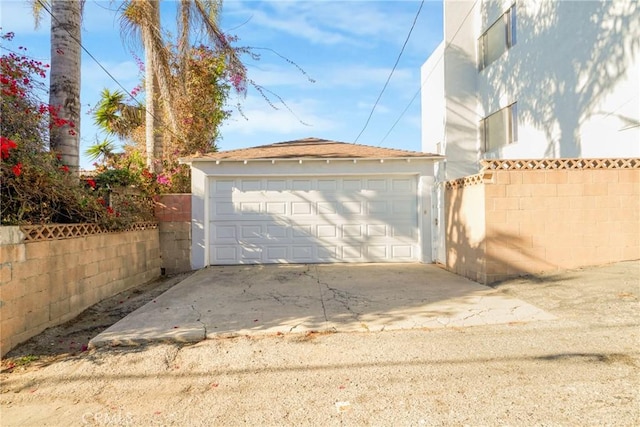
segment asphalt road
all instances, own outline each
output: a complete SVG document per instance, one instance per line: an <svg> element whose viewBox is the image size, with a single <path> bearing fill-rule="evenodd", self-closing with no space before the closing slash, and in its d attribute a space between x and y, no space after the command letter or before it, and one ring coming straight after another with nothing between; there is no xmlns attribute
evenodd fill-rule
<svg viewBox="0 0 640 427"><path fill-rule="evenodd" d="M497 286L497 291L525 301L556 316L553 320L459 328L420 329L374 332L277 334L206 340L192 345L165 344L94 350L35 369L1 374L1 424L5 426L136 425L212 426L217 425L337 425L416 426L461 425L538 425L542 426L591 425L640 426L640 330L639 326L640 262L629 262L535 278L513 280Z"/></svg>

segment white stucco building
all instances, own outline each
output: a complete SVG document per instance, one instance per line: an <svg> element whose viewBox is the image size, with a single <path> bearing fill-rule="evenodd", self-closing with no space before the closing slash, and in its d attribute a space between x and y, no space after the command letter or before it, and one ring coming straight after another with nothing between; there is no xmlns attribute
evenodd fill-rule
<svg viewBox="0 0 640 427"><path fill-rule="evenodd" d="M446 165L442 161L437 171L437 180L449 180L478 173L481 159L578 158L640 157L640 3L634 0L553 1L527 0L498 0L452 1L444 0L444 36L441 44L422 67L422 151L446 155Z"/></svg>

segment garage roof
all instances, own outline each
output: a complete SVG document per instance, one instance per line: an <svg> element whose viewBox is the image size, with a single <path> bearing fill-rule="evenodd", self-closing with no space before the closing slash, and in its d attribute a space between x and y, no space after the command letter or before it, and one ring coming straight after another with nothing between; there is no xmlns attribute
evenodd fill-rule
<svg viewBox="0 0 640 427"><path fill-rule="evenodd" d="M281 142L255 147L217 152L189 157L181 160L187 163L198 161L218 160L239 161L249 160L298 159L383 159L414 158L431 159L443 157L435 154L404 150L370 146L309 137L303 139Z"/></svg>

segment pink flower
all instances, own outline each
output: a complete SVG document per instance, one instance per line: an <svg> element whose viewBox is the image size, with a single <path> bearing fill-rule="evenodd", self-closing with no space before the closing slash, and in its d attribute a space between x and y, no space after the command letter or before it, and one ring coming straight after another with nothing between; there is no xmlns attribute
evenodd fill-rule
<svg viewBox="0 0 640 427"><path fill-rule="evenodd" d="M169 178L164 175L160 174L162 175L158 175L156 181L161 185L169 185L170 183L170 182Z"/></svg>

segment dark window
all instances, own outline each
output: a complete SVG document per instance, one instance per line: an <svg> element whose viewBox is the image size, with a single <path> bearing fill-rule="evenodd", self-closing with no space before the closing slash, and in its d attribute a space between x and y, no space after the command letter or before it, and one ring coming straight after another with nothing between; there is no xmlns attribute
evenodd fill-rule
<svg viewBox="0 0 640 427"><path fill-rule="evenodd" d="M481 121L480 128L484 151L487 152L495 150L503 146L517 142L517 104L514 103L488 116Z"/></svg>
<svg viewBox="0 0 640 427"><path fill-rule="evenodd" d="M478 41L478 46L479 68L481 70L485 68L499 57L516 43L516 9L514 4L492 25L482 34Z"/></svg>

